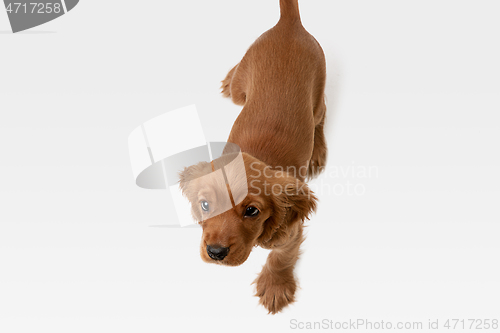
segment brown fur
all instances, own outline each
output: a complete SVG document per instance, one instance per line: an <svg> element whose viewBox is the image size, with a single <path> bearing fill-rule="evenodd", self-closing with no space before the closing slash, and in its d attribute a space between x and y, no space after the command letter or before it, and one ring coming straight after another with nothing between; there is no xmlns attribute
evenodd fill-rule
<svg viewBox="0 0 500 333"><path fill-rule="evenodd" d="M258 38L249 49L238 65L231 69L222 83L222 94L244 107L233 126L228 141L236 144L242 149L247 178L239 181L248 185L249 191L243 201L217 216L205 216L199 205L201 199L221 202L228 188L224 183L198 178L213 172L210 163L202 163L188 168L182 172L180 185L183 192L192 203L193 215L201 224L203 231L200 253L203 261L233 266L242 264L248 257L254 245L272 250L262 271L254 282L260 302L271 313L275 314L294 301L297 287L293 271L299 255L299 248L303 240L303 222L316 207L316 198L304 183L305 179L315 177L325 167L327 150L323 129L326 111L324 92L326 72L324 54L319 44L302 26L298 10L298 0L280 0L281 17L277 25ZM218 244L230 249L226 258L217 261L210 258L206 251L206 245ZM255 217L243 216L248 206L255 206L261 213ZM293 173L281 171L291 169Z"/></svg>

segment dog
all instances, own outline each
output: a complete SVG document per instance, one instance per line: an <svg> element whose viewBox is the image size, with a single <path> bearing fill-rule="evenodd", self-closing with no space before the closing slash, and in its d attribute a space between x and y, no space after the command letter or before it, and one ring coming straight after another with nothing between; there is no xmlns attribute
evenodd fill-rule
<svg viewBox="0 0 500 333"><path fill-rule="evenodd" d="M299 248L304 239L303 232L303 223L316 208L317 198L304 182L318 175L326 167L327 149L324 131L326 108L325 101L326 61L321 45L302 27L297 0L280 0L281 15L277 24L258 38L250 47L240 62L231 69L222 83L222 94L243 107L232 128L227 142L239 146L245 170L244 176L227 174L218 180L204 178L227 164L222 160L235 158L237 152L227 146L221 158L210 163L202 162L184 169L180 174L179 187L191 204L193 217L202 225L203 233L200 249L201 258L206 262L236 267L246 261L254 245L271 250L261 272L254 282L259 302L272 314L278 313L285 307L294 302L297 283L294 274L294 267L300 253ZM229 209L217 211L224 200ZM227 191L233 196L227 199L222 198ZM240 185L229 188L228 182ZM243 189L248 188L247 192L238 190L238 186Z"/></svg>

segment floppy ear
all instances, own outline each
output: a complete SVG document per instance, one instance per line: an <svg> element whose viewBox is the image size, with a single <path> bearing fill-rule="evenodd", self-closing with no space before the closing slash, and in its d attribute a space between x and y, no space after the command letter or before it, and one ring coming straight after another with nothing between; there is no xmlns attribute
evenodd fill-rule
<svg viewBox="0 0 500 333"><path fill-rule="evenodd" d="M264 223L264 229L262 233L259 237L258 241L270 247L278 245L286 239L286 236L294 223L303 223L316 208L317 198L305 183L294 177L288 175L278 176L274 175L270 180L272 185L269 191L273 208L273 213Z"/></svg>

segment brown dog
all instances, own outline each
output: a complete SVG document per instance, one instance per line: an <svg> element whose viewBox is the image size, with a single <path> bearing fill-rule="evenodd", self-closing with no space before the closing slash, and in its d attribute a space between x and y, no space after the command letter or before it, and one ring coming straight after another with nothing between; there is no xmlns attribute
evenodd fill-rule
<svg viewBox="0 0 500 333"><path fill-rule="evenodd" d="M231 97L234 103L244 106L231 131L228 141L238 145L243 153L244 166L246 171L244 179L227 171L223 182L201 176L208 175L221 167L213 167L221 161L198 164L185 169L180 176L180 187L192 204L192 215L201 223L203 234L200 251L202 259L207 262L233 266L242 264L248 257L254 245L272 250L262 271L255 281L257 294L262 304L273 314L294 301L296 283L293 272L303 238L303 222L316 207L316 198L304 183L305 179L316 176L325 166L327 149L323 130L326 108L324 100L326 69L324 54L319 44L303 27L300 19L297 0L280 0L281 17L277 25L262 35L254 42L238 65L231 70L223 81L223 96ZM229 190L231 197L226 203L230 209L216 211L222 205L223 195ZM247 193L229 186L227 182L249 189ZM236 156L229 147L221 159Z"/></svg>

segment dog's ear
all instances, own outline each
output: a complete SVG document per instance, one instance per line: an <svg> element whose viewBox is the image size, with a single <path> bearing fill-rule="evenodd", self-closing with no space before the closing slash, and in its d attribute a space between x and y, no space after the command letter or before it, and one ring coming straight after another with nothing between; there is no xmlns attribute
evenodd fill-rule
<svg viewBox="0 0 500 333"><path fill-rule="evenodd" d="M264 228L259 241L269 246L277 245L281 243L294 223L301 223L306 219L308 219L310 214L316 210L317 198L305 183L293 176L285 175L278 176L279 172L270 179L271 185L269 189L271 203L273 210L272 214L264 223Z"/></svg>

